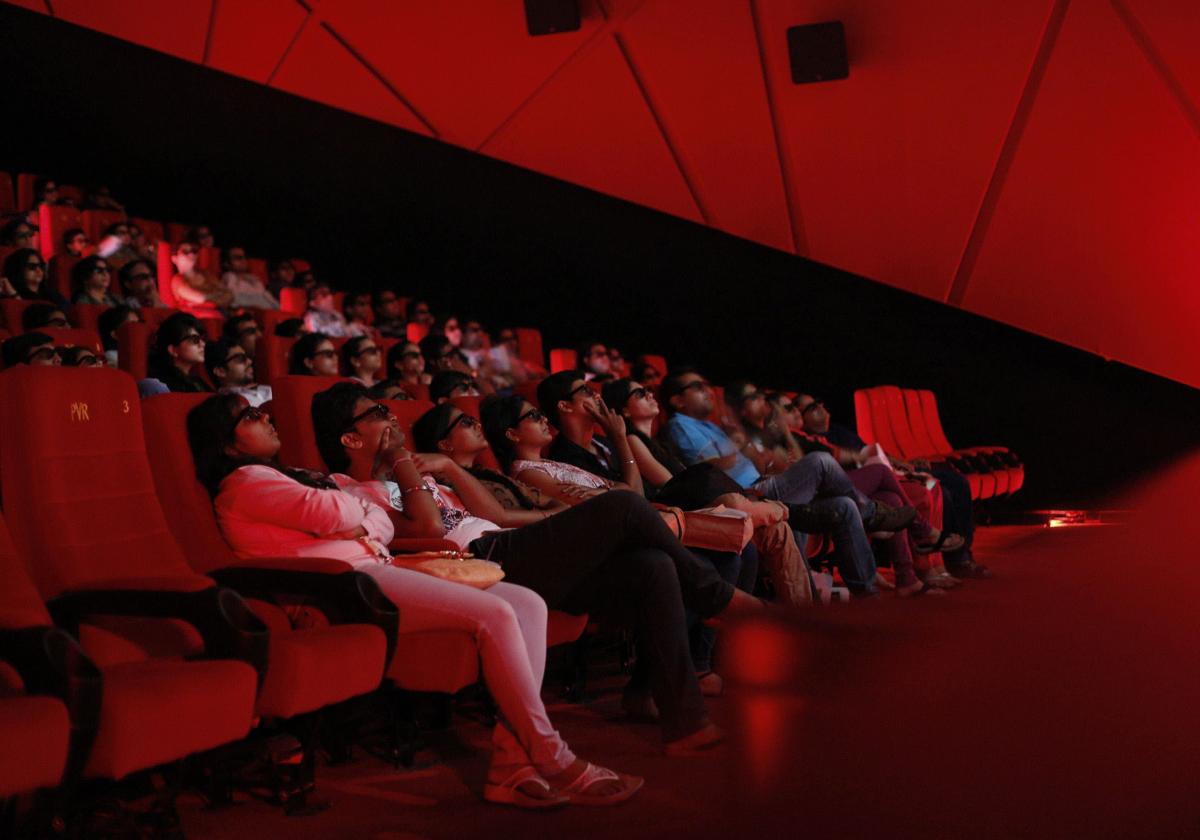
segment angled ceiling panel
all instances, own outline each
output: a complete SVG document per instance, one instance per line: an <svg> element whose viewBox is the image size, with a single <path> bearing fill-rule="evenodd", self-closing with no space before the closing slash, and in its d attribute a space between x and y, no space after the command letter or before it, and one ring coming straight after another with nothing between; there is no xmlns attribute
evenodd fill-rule
<svg viewBox="0 0 1200 840"><path fill-rule="evenodd" d="M49 14L49 9L45 0L6 0L11 4L37 12Z"/></svg>
<svg viewBox="0 0 1200 840"><path fill-rule="evenodd" d="M784 187L750 6L719 0L695 0L684 15L672 0L649 0L621 26L620 38L703 208L708 223L728 232L784 250L793 249Z"/></svg>
<svg viewBox="0 0 1200 840"><path fill-rule="evenodd" d="M187 60L199 63L203 58L213 0L171 0L165 4L162 0L52 0L50 5L58 18Z"/></svg>
<svg viewBox="0 0 1200 840"><path fill-rule="evenodd" d="M1172 77L1177 80L1193 111L1200 111L1200 62L1196 59L1200 47L1200 3L1182 2L1175 0L1120 0L1121 4L1133 18L1153 49L1162 59Z"/></svg>
<svg viewBox="0 0 1200 840"><path fill-rule="evenodd" d="M941 300L958 265L1049 16L1051 0L908 0L902 3L847 0L757 0L764 43L775 86L778 116L784 129L784 151L799 219L799 238L809 257ZM792 25L844 20L851 68L849 79L825 84L791 84L785 30Z"/></svg>
<svg viewBox="0 0 1200 840"><path fill-rule="evenodd" d="M418 117L360 61L340 43L314 18L310 18L273 79L272 86L285 91L422 134L429 133Z"/></svg>
<svg viewBox="0 0 1200 840"><path fill-rule="evenodd" d="M686 183L621 52L611 37L603 37L567 65L482 149L484 153L547 174L698 222L703 221Z"/></svg>
<svg viewBox="0 0 1200 840"><path fill-rule="evenodd" d="M969 309L1177 379L1200 384L1200 358L1190 351L1200 317L1200 239L1196 235L1196 208L1200 206L1200 138L1175 99L1161 81L1108 2L1073 3L982 249L964 301Z"/></svg>
<svg viewBox="0 0 1200 840"><path fill-rule="evenodd" d="M317 9L322 18L393 84L436 130L440 139L474 150L550 76L596 34L604 19L593 3L584 0L584 26L577 32L533 39L527 34L522 4L513 0L475 0L471 3L397 3L392 0L324 0Z"/></svg>
<svg viewBox="0 0 1200 840"><path fill-rule="evenodd" d="M308 13L294 0L217 0L208 50L208 66L260 83L266 83L295 38Z"/></svg>

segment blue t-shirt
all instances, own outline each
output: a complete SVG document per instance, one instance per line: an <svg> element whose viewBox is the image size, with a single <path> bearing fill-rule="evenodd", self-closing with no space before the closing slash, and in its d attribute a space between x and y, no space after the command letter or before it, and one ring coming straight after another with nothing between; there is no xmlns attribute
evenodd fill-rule
<svg viewBox="0 0 1200 840"><path fill-rule="evenodd" d="M750 487L762 477L751 461L737 450L733 442L716 424L677 413L667 423L666 432L669 439L678 451L684 463L690 465L736 454L734 465L724 471L743 488Z"/></svg>

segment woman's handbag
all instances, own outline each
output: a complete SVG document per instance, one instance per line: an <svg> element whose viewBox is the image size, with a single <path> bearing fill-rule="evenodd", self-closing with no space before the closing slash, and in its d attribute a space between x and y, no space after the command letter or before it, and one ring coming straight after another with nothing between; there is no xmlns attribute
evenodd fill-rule
<svg viewBox="0 0 1200 840"><path fill-rule="evenodd" d="M470 586L479 589L487 589L504 578L505 574L500 565L494 562L477 558L468 552L445 550L396 555L392 557L392 565L416 571L442 579Z"/></svg>

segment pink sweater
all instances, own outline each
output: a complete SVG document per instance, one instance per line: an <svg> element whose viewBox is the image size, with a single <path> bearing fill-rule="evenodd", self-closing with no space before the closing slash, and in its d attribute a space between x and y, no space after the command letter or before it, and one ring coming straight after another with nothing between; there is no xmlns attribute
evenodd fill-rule
<svg viewBox="0 0 1200 840"><path fill-rule="evenodd" d="M294 556L328 557L358 564L381 562L381 558L362 541L342 538L329 539L329 535L363 527L369 536L385 547L393 537L393 526L386 512L379 506L339 490L324 490L308 487L269 467L252 465L239 468L224 479L214 503L218 523L225 537L239 558Z"/></svg>

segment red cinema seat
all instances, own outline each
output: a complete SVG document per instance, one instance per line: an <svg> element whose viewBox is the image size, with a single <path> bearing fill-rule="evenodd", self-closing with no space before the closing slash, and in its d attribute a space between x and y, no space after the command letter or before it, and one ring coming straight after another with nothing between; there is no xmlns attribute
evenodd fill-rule
<svg viewBox="0 0 1200 840"><path fill-rule="evenodd" d="M119 222L128 221L126 215L123 211L103 209L96 209L92 210L83 210L82 215L82 226L90 241L98 246L103 238L105 232L110 226Z"/></svg>
<svg viewBox="0 0 1200 840"><path fill-rule="evenodd" d="M288 374L289 356L291 349L296 342L296 338L285 338L264 331L264 335L260 337L256 345L255 360L256 379L260 382L273 385L276 380Z"/></svg>
<svg viewBox="0 0 1200 840"><path fill-rule="evenodd" d="M395 416L407 442L406 446L411 447L412 427L418 418L434 407L432 402L422 399L414 399L410 400L389 400L383 401Z"/></svg>
<svg viewBox="0 0 1200 840"><path fill-rule="evenodd" d="M77 208L63 205L48 205L44 204L39 207L39 243L40 251L44 259L48 260L62 249L62 238L65 231L72 228L79 228L83 227L81 213Z"/></svg>
<svg viewBox="0 0 1200 840"><path fill-rule="evenodd" d="M28 211L33 209L34 195L34 182L39 176L32 173L21 173L17 175L16 186L16 192L17 210L20 212Z"/></svg>
<svg viewBox="0 0 1200 840"><path fill-rule="evenodd" d="M653 367L659 373L661 377L666 377L668 370L668 366L666 358L664 356L652 354L642 354L642 360Z"/></svg>
<svg viewBox="0 0 1200 840"><path fill-rule="evenodd" d="M272 379L273 408L272 414L281 442L279 460L289 466L323 472L327 470L317 448L312 426L311 407L313 395L329 388L332 384L344 380L339 377L288 375Z"/></svg>
<svg viewBox="0 0 1200 840"><path fill-rule="evenodd" d="M1015 492L1023 485L1025 472L1023 464L1016 455L1004 447L994 446L976 447L959 451L951 447L941 424L936 398L932 391L921 390L916 392L923 420L930 439L938 450L949 455L981 456L998 469L1008 470L1009 478L1008 494Z"/></svg>
<svg viewBox="0 0 1200 840"><path fill-rule="evenodd" d="M296 316L281 310L255 309L247 310L255 319L262 331L263 335L274 335L276 327L282 322Z"/></svg>
<svg viewBox="0 0 1200 840"><path fill-rule="evenodd" d="M46 334L53 336L56 347L67 347L80 346L85 347L95 352L98 356L103 357L104 349L98 334L95 330L78 328L45 330Z"/></svg>
<svg viewBox="0 0 1200 840"><path fill-rule="evenodd" d="M156 255L156 272L159 295L165 307L175 309L178 305L172 290L172 282L175 272L174 265L171 260L173 245L168 241L158 241Z"/></svg>
<svg viewBox="0 0 1200 840"><path fill-rule="evenodd" d="M8 172L0 171L0 216L6 216L17 212L17 207L14 189L14 184L11 176Z"/></svg>
<svg viewBox="0 0 1200 840"><path fill-rule="evenodd" d="M552 374L567 370L575 370L578 366L577 352L575 350L562 348L557 348L550 351L550 371Z"/></svg>
<svg viewBox="0 0 1200 840"><path fill-rule="evenodd" d="M56 787L62 781L67 765L72 723L65 700L80 701L79 693L69 693L68 685L77 685L82 691L98 696L99 684L98 673L67 634L53 628L51 618L31 580L23 559L18 557L4 520L0 517L0 745L0 800L40 789ZM64 684L57 675L69 675L72 682Z"/></svg>
<svg viewBox="0 0 1200 840"><path fill-rule="evenodd" d="M393 606L382 596L373 580L340 561L321 558L283 558L239 562L221 535L214 516L211 499L197 478L187 438L186 421L188 412L211 395L171 393L150 398L142 405L146 447L156 454L150 465L168 526L194 570L209 575L246 597L255 613L271 628L270 656L257 707L259 715L284 718L312 711L376 689L382 679L386 660L395 642L397 615ZM284 604L298 598L320 610L330 626L294 629Z"/></svg>
<svg viewBox="0 0 1200 840"><path fill-rule="evenodd" d="M48 259L47 270L47 282L68 301L74 299L74 291L72 287L72 271L81 258L63 254L58 254ZM113 272L112 281L116 284L115 272Z"/></svg>
<svg viewBox="0 0 1200 840"><path fill-rule="evenodd" d="M218 277L222 274L220 258L220 249L215 247L207 247L201 246L197 260L197 265L200 270L208 274Z"/></svg>
<svg viewBox="0 0 1200 840"><path fill-rule="evenodd" d="M286 287L279 291L280 309L291 317L302 317L307 309L307 292L304 288Z"/></svg>
<svg viewBox="0 0 1200 840"><path fill-rule="evenodd" d="M129 222L138 226L145 236L148 242L155 244L166 239L164 225L160 221L137 217L130 217Z"/></svg>
<svg viewBox="0 0 1200 840"><path fill-rule="evenodd" d="M78 329L91 330L99 333L99 316L112 307L103 305L89 304L74 304L71 308L69 315L71 321Z"/></svg>
<svg viewBox="0 0 1200 840"><path fill-rule="evenodd" d="M406 339L410 342L419 344L429 333L429 326L423 323L411 322L406 325Z"/></svg>
<svg viewBox="0 0 1200 840"><path fill-rule="evenodd" d="M430 402L430 397L429 385L422 383L413 383L400 381L396 383L414 400Z"/></svg>
<svg viewBox="0 0 1200 840"><path fill-rule="evenodd" d="M5 298L0 300L0 317L5 325L12 334L19 334L24 331L22 324L22 314L26 308L37 301L18 298Z"/></svg>
<svg viewBox="0 0 1200 840"><path fill-rule="evenodd" d="M266 665L267 632L239 596L190 569L170 534L155 496L141 433L140 407L133 381L123 372L104 369L17 367L0 375L0 482L14 545L33 571L34 582L58 625L78 636L89 657L102 669L103 691L98 730L86 762L85 775L112 779L245 737L252 723L259 670ZM137 644L123 629L141 628L144 644Z"/></svg>
<svg viewBox="0 0 1200 840"><path fill-rule="evenodd" d="M514 330L518 344L518 354L523 362L540 370L545 370L546 360L541 332L536 328L521 327Z"/></svg>

